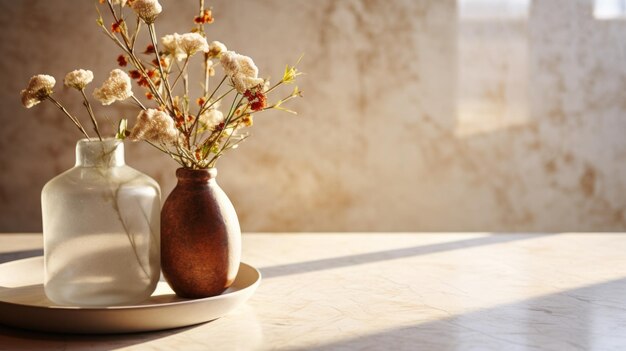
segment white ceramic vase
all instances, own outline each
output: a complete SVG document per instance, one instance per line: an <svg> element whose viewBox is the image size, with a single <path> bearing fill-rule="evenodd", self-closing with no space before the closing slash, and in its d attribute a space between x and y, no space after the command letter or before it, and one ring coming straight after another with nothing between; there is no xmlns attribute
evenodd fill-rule
<svg viewBox="0 0 626 351"><path fill-rule="evenodd" d="M124 144L119 140L92 141L84 139L76 143L76 166L50 180L44 187L42 193L42 216L43 220L45 273L44 286L47 297L57 304L83 306L103 306L133 304L148 298L154 290L160 274L159 237L160 190L158 184L148 176L126 165L124 159Z"/></svg>

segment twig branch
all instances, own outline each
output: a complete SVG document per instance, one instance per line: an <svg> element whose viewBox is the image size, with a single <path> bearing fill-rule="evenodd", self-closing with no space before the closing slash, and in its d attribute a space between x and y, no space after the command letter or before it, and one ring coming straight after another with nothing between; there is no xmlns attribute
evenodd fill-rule
<svg viewBox="0 0 626 351"><path fill-rule="evenodd" d="M88 138L86 139L91 139L91 137L90 137L77 119L69 113L66 108L62 106L59 102L50 95L46 97L57 106L64 114L70 118L70 119L81 132L82 133Z"/></svg>
<svg viewBox="0 0 626 351"><path fill-rule="evenodd" d="M84 90L84 87L83 89L79 89L84 99L84 105L86 108L93 124L94 128L95 131L100 141L102 141L103 140L100 132L98 124L93 111L91 105L88 100Z"/></svg>

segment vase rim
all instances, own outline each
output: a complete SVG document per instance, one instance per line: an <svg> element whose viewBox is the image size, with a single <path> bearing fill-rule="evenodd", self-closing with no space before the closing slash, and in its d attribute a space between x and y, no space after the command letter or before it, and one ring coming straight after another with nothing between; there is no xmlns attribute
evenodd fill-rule
<svg viewBox="0 0 626 351"><path fill-rule="evenodd" d="M83 138L77 141L76 146L76 162L75 166L88 167L115 167L125 165L124 156L124 145L121 139L109 138L101 140L103 141Z"/></svg>
<svg viewBox="0 0 626 351"><path fill-rule="evenodd" d="M112 143L114 144L121 143L124 141L123 140L112 137L108 137L101 140L100 140L96 138L86 139L88 138L82 138L77 141L77 144L92 144L101 143L108 144Z"/></svg>
<svg viewBox="0 0 626 351"><path fill-rule="evenodd" d="M217 168L195 169L181 167L176 170L176 175L179 180L187 179L190 180L207 180L216 178L217 174Z"/></svg>

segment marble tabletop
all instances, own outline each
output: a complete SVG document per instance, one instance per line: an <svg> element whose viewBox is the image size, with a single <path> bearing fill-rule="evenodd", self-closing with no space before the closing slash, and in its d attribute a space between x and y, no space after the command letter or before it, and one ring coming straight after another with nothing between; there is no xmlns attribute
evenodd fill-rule
<svg viewBox="0 0 626 351"><path fill-rule="evenodd" d="M261 269L264 279L254 296L242 307L222 318L208 323L179 329L148 333L103 336L46 334L0 327L0 350L267 350L626 350L626 234L610 233L511 234L501 233L325 233L271 234L252 233L244 235L243 260ZM0 234L0 262L41 254L42 240L40 234Z"/></svg>

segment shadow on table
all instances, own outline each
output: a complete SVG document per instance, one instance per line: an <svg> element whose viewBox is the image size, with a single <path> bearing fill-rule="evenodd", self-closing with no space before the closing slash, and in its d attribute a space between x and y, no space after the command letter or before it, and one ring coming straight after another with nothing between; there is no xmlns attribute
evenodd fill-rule
<svg viewBox="0 0 626 351"><path fill-rule="evenodd" d="M93 351L123 349L129 348L139 350L149 349L168 350L185 350L189 348L197 349L216 350L223 349L225 344L228 349L247 350L258 349L263 339L263 330L253 307L244 305L224 317L205 323L180 328L158 331L122 334L60 334L37 332L12 328L0 325L0 350L39 350L43 351L60 350L88 350Z"/></svg>
<svg viewBox="0 0 626 351"><path fill-rule="evenodd" d="M4 350L4 347L8 346L8 350L56 350L87 349L96 351L99 350L108 350L136 345L167 337L196 328L200 325L186 327L162 331L141 333L100 335L72 334L62 334L44 333L12 328L0 325L0 350Z"/></svg>
<svg viewBox="0 0 626 351"><path fill-rule="evenodd" d="M3 263L15 260L33 257L40 256L44 255L43 254L43 249L33 249L35 250L14 251L12 252L0 253L0 263Z"/></svg>
<svg viewBox="0 0 626 351"><path fill-rule="evenodd" d="M264 279L318 271L356 265L409 257L470 248L482 246L498 244L557 235L559 234L493 234L488 236L460 240L449 242L440 243L367 253L300 262L268 267L260 269Z"/></svg>
<svg viewBox="0 0 626 351"><path fill-rule="evenodd" d="M626 278L607 282L564 291L539 297L480 310L443 319L356 337L331 343L315 345L309 348L298 348L294 350L353 350L376 349L403 350L436 350L440 351L473 349L486 350L626 350L626 334L624 330L626 319L626 298L624 294L626 290ZM419 320L420 316L416 314L414 319Z"/></svg>

